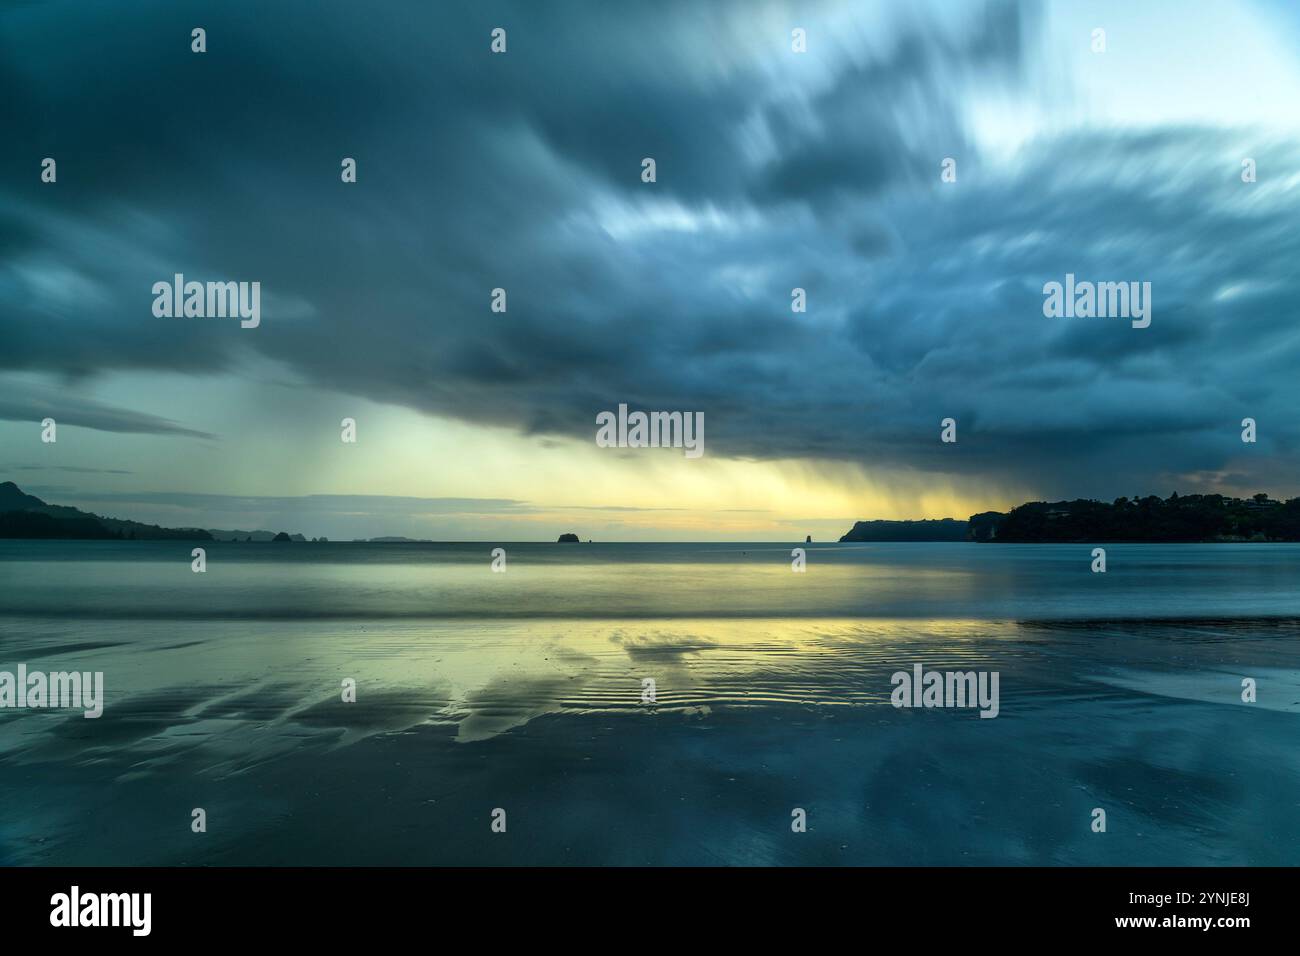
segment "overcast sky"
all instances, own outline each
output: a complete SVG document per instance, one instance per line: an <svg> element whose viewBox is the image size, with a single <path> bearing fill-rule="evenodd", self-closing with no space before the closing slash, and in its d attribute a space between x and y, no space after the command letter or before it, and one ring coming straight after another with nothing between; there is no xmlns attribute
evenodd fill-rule
<svg viewBox="0 0 1300 956"><path fill-rule="evenodd" d="M55 502L140 520L350 537L393 534L450 539L551 539L564 530L597 539L832 539L858 518L959 517L1032 499L1200 492L1300 494L1300 311L1300 17L1284 3L627 2L138 2L18 2L0 11L0 477ZM618 407L704 412L705 454L595 447L596 414ZM260 281L262 323L153 316L151 287L179 272L188 279ZM1070 273L1082 280L1151 282L1153 322L1043 316L1043 284ZM1240 441L1242 418L1258 420L1258 443ZM57 183L40 182L42 158L57 159ZM207 53L191 53L191 28L207 30ZM489 311L494 287L508 290L507 313ZM342 158L358 160L357 183L340 181ZM58 421L58 442L41 443L41 419ZM507 30L507 53L490 52L492 28ZM342 418L357 420L357 443L340 441ZM807 312L791 312L792 288L807 289ZM957 420L957 443L939 441L945 417ZM657 182L641 182L642 158L656 159ZM791 51L793 29L806 30L807 53ZM941 182L943 159L956 159L956 182ZM1244 158L1256 161L1257 182L1241 181Z"/></svg>

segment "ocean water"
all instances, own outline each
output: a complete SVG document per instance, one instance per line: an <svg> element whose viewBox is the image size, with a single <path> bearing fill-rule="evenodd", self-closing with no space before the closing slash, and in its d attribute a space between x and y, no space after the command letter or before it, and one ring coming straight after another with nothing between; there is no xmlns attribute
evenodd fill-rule
<svg viewBox="0 0 1300 956"><path fill-rule="evenodd" d="M190 542L0 542L0 670L103 671L104 716L86 720L78 710L0 709L0 863L87 865L487 864L1294 865L1300 862L1300 545L1108 545L1106 574L1091 574L1091 546L938 544L506 544L506 572L492 572L491 545L207 544L207 573L191 572ZM978 708L893 708L893 673L929 670L998 673L998 717L981 719ZM791 547L807 548L807 572L791 572ZM207 833L191 832L192 809L206 810ZM1256 681L1257 700L1242 702L1242 679ZM1094 808L1106 810L1106 832L1092 832ZM356 681L356 702L341 701L343 681ZM806 833L791 830L794 810L806 813ZM496 809L505 810L505 833L491 829ZM655 702L643 702L644 680L654 679Z"/></svg>

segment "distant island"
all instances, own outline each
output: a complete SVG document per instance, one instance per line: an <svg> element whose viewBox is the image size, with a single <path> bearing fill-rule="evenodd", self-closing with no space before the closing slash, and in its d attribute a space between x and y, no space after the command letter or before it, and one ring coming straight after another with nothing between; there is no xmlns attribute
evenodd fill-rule
<svg viewBox="0 0 1300 956"><path fill-rule="evenodd" d="M245 531L239 530L207 529L216 541L243 542L265 542L275 540L279 534L287 534L283 532L278 533L264 530ZM315 538L309 539L300 534L288 534L289 540L296 542L316 541L323 542L328 540L323 538Z"/></svg>
<svg viewBox="0 0 1300 956"><path fill-rule="evenodd" d="M301 534L290 535L286 532L209 530L196 528L167 528L128 520L108 518L67 506L52 505L35 496L23 493L13 481L0 482L0 539L139 540L220 541L307 541Z"/></svg>
<svg viewBox="0 0 1300 956"><path fill-rule="evenodd" d="M1089 543L1300 542L1300 498L1278 501L1261 492L1246 500L1216 494L1180 496L1176 493L1165 499L1153 495L1142 498L1120 498L1108 503L1088 499L1025 503L1006 513L985 512L971 516L967 521L948 519L920 521L859 521L840 541L964 541L1014 543Z"/></svg>
<svg viewBox="0 0 1300 956"><path fill-rule="evenodd" d="M580 543L579 537L574 533L564 533L559 536L557 543Z"/></svg>

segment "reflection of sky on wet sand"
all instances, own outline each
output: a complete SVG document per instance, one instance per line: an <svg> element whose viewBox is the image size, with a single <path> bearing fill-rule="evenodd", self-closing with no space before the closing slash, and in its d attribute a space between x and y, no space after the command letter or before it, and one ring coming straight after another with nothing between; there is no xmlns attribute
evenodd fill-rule
<svg viewBox="0 0 1300 956"><path fill-rule="evenodd" d="M642 681L655 680L655 713L707 713L717 708L846 707L888 704L892 673L922 662L927 668L1001 671L1004 693L1017 694L1017 673L1044 690L1063 677L1053 664L1086 649L1096 669L1115 659L1108 676L1078 675L1129 690L1228 704L1239 703L1239 678L1230 671L1144 675L1130 666L1144 656L1160 665L1170 645L1131 632L1118 647L1098 629L1046 630L987 621L623 621L434 623L357 626L277 623L270 638L264 626L188 623L185 642L171 641L175 629L154 622L111 625L101 647L73 651L57 637L65 628L45 622L28 624L27 634L46 628L48 646L31 640L27 654L29 668L54 670L71 666L107 672L109 719L76 719L68 728L65 715L16 711L0 728L0 748L18 761L57 754L75 761L98 759L97 749L130 745L158 757L199 746L230 773L306 743L345 745L375 733L400 731L425 722L455 728L455 739L466 743L505 732L544 714L600 715L642 711ZM1295 671L1273 670L1270 687L1295 697ZM357 681L357 702L342 703L342 679ZM1282 650L1262 641L1256 657Z"/></svg>
<svg viewBox="0 0 1300 956"><path fill-rule="evenodd" d="M1291 714L1241 706L1233 659L1285 660L1293 638L1246 633L1189 641L1184 629L1135 626L1123 631L976 621L708 621L395 623L358 628L277 622L273 628L189 623L184 641L159 623L120 624L100 634L111 647L57 654L69 636L41 623L53 654L29 654L31 666L106 669L109 693L105 719L29 711L0 725L0 767L17 792L0 813L6 862L113 861L323 862L915 863L1295 862L1300 827L1279 817L1300 778ZM1001 673L1001 716L989 722L972 711L899 711L888 706L891 673L919 661L932 668L995 669ZM482 839L473 823L498 804L511 807L515 828L542 828L510 850ZM1139 686L1134 674L1165 675L1173 664L1194 669L1199 697ZM221 823L199 858L188 840L186 814L200 804ZM87 830L74 809L80 799L124 819L123 830ZM790 806L809 807L813 825L802 844L784 839ZM1110 808L1110 842L1088 841L1087 814L1097 804ZM340 702L340 674L358 680L357 703ZM656 680L657 704L641 704L642 678ZM1295 670L1274 667L1260 678L1285 675L1294 689ZM591 826L608 827L608 839L592 839Z"/></svg>
<svg viewBox="0 0 1300 956"><path fill-rule="evenodd" d="M186 623L184 642L175 642L175 626L151 622L105 625L103 646L70 651L60 623L28 622L26 633L48 632L45 640L28 640L28 666L47 671L71 666L107 672L109 719L84 720L67 729L52 715L15 712L34 721L11 720L0 726L0 746L17 760L40 757L75 738L83 759L95 759L95 748L131 744L161 754L202 744L215 757L224 756L223 738L231 738L230 760L243 753L251 764L308 742L346 745L370 734L402 730L427 721L455 727L462 743L489 737L548 713L593 714L640 711L643 679L654 679L657 713L702 712L715 707L846 706L887 703L891 670L909 666L919 653L966 669L991 665L986 648L976 642L992 633L983 622L706 621L405 623L366 626L276 623L269 638L266 626ZM341 702L342 679L357 681L357 702ZM243 734L254 731L252 753Z"/></svg>
<svg viewBox="0 0 1300 956"><path fill-rule="evenodd" d="M358 613L385 590L400 609L423 602L417 577L438 577L439 567L379 563L354 569L355 587L330 600L342 563L309 563L290 574L258 561L208 572L245 616L201 618L192 600L174 620L98 614L133 574L149 588L151 562L90 562L104 590L85 597L65 582L83 579L76 561L34 562L46 590L61 588L65 600L41 616L13 614L15 575L0 584L0 666L105 671L105 716L87 721L77 712L5 711L0 720L0 863L789 863L1292 864L1300 860L1300 826L1294 813L1300 762L1294 747L1300 627L1294 619L1191 621L1022 621L993 617L830 617L759 615L778 599L751 589L752 569L714 561L627 565L626 588L606 591L605 604L627 608L676 574L690 574L698 591L733 584L728 600L749 599L752 617L378 617ZM1000 555L990 568L977 548L965 570L940 553L929 584L899 570L846 563L802 577L866 590L886 578L919 607L963 607L969 584L934 590L933 582L1011 582L1021 589L1085 591L1093 580L1027 584ZM986 721L973 710L896 710L888 705L892 673L919 663L930 669L1000 672L1000 716ZM282 619L289 579L310 590L318 612L304 620ZM518 606L503 578L480 564L476 589L493 589L504 611ZM509 808L511 838L493 841L486 820L496 805ZM208 809L211 829L199 844L187 827L192 806ZM1106 806L1111 828L1102 840L1087 829L1092 807ZM809 810L809 831L792 840L788 817L793 806ZM1240 702L1241 677L1258 679L1260 704ZM340 701L342 679L357 680L357 703ZM656 702L642 704L643 679L655 679ZM1199 560L1184 551L1158 560L1171 566ZM704 599L682 582L684 604ZM1205 600L1233 600L1232 585ZM193 577L167 583L193 589Z"/></svg>

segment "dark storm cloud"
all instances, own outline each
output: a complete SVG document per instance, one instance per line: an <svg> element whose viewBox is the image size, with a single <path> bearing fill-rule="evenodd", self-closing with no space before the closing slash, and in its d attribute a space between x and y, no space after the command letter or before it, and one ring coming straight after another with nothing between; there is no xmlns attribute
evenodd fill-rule
<svg viewBox="0 0 1300 956"><path fill-rule="evenodd" d="M26 384L20 390L0 381L0 420L38 423L47 417L52 409L57 409L55 420L60 426L78 426L107 432L182 436L191 438L214 439L214 435L186 427L168 418L114 407L70 394L65 389L57 390Z"/></svg>
<svg viewBox="0 0 1300 956"><path fill-rule="evenodd" d="M1224 470L1294 488L1297 259L1296 202L1251 203L1238 176L1239 136L1206 126L1065 133L1032 140L1011 165L981 158L966 99L975 88L1026 94L1028 63L1043 41L1033 9L997 2L936 23L898 11L891 31L871 42L834 35L827 4L776 17L754 3L353 4L290 2L271 5L146 3L120 7L47 2L0 11L0 122L16 145L0 156L0 369L82 377L116 369L236 373L245 349L283 362L301 378L336 390L532 434L591 437L597 412L625 402L636 408L704 410L709 454L754 458L820 457L1031 481L1061 494L1148 491L1167 475ZM180 271L189 278L261 280L264 322L255 332L217 321L152 318L150 287ZM1124 320L1044 319L1041 287L1071 271L1084 280L1151 280L1156 303L1152 328L1135 331ZM168 419L80 405L80 425L187 432ZM1244 463L1236 424L1247 415L1261 420L1260 464ZM1294 166L1294 142L1252 144L1262 170ZM810 54L789 54L789 26L810 28ZM57 187L39 184L38 163L47 154L60 161ZM959 419L959 445L938 444L939 419ZM959 157L959 183L939 183L939 160ZM488 53L491 27L509 29L509 53ZM341 157L358 158L359 183L339 183ZM189 53L189 29L207 28L209 53ZM791 287L808 289L809 313L790 313ZM489 291L508 289L509 313L489 313ZM640 183L641 157L657 159L659 182ZM10 395L0 414L30 416L33 408Z"/></svg>

